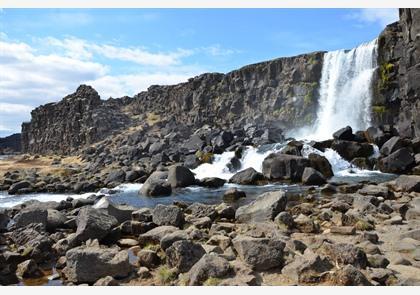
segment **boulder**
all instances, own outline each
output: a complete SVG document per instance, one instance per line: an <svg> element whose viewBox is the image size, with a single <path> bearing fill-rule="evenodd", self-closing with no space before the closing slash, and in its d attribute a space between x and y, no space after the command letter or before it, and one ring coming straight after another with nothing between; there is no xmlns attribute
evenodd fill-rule
<svg viewBox="0 0 420 295"><path fill-rule="evenodd" d="M318 171L310 167L306 167L303 173L302 178L302 183L305 185L321 185L326 183L326 180L324 176Z"/></svg>
<svg viewBox="0 0 420 295"><path fill-rule="evenodd" d="M387 133L384 133L380 128L376 127L370 127L366 130L365 134L365 138L366 137L369 143L376 144L380 149L384 143L391 137L391 135Z"/></svg>
<svg viewBox="0 0 420 295"><path fill-rule="evenodd" d="M353 266L351 265L345 265L344 267L338 270L334 273L331 276L331 280L333 285L344 286L370 286L372 285L362 272Z"/></svg>
<svg viewBox="0 0 420 295"><path fill-rule="evenodd" d="M321 172L324 177L327 178L334 176L333 172L332 167L327 158L321 155L314 153L308 154L308 158L310 162L310 166L320 172Z"/></svg>
<svg viewBox="0 0 420 295"><path fill-rule="evenodd" d="M101 278L108 276L116 278L122 278L128 276L131 270L131 265L130 267L128 252L124 250L120 251L116 248L102 248L97 245L89 245L85 246L82 246L71 249L66 253L66 266L63 271L69 281L80 284L83 283L94 283Z"/></svg>
<svg viewBox="0 0 420 295"><path fill-rule="evenodd" d="M347 127L342 128L337 131L333 133L333 137L334 139L351 141L355 138L354 137L352 129L350 126L345 126Z"/></svg>
<svg viewBox="0 0 420 295"><path fill-rule="evenodd" d="M113 216L117 219L119 223L122 223L128 220L131 220L132 217L132 213L136 210L136 208L131 206L125 205L117 205L112 203L109 198L105 197L103 197L92 207L99 210L100 210L106 213L111 216Z"/></svg>
<svg viewBox="0 0 420 295"><path fill-rule="evenodd" d="M202 285L207 279L212 278L222 278L229 274L231 268L229 263L226 259L215 253L209 253L211 254L206 254L196 263L194 265L190 270L188 274L189 280L189 286L195 286Z"/></svg>
<svg viewBox="0 0 420 295"><path fill-rule="evenodd" d="M46 226L47 230L52 231L53 231L57 228L60 228L64 226L67 219L65 215L61 212L57 210L52 209L48 209L47 212L47 222Z"/></svg>
<svg viewBox="0 0 420 295"><path fill-rule="evenodd" d="M226 180L220 178L214 177L208 177L204 178L199 181L199 185L205 187L211 188L215 188L222 187L226 182Z"/></svg>
<svg viewBox="0 0 420 295"><path fill-rule="evenodd" d="M245 198L246 196L245 192L237 189L238 188L231 188L224 192L223 196L223 200L226 202L234 202L242 198Z"/></svg>
<svg viewBox="0 0 420 295"><path fill-rule="evenodd" d="M402 148L406 146L406 142L398 136L395 136L391 138L383 144L380 150L380 152L383 156L387 156L401 148Z"/></svg>
<svg viewBox="0 0 420 295"><path fill-rule="evenodd" d="M258 185L259 183L260 182L264 180L264 176L263 175L252 168L247 168L233 175L229 180L230 183L234 183L244 185Z"/></svg>
<svg viewBox="0 0 420 295"><path fill-rule="evenodd" d="M273 153L265 158L262 164L262 170L263 174L267 179L282 180L289 180L295 182L300 182L305 167L309 167L310 163L309 159L302 157L297 156L278 153Z"/></svg>
<svg viewBox="0 0 420 295"><path fill-rule="evenodd" d="M205 252L204 248L199 244L193 243L192 241L184 240L174 242L166 251L165 250L167 262L170 267L175 267L181 272L185 272L189 271L194 264L201 259Z"/></svg>
<svg viewBox="0 0 420 295"><path fill-rule="evenodd" d="M151 222L152 220L152 210L148 208L142 208L138 210L132 212L131 216L133 221L146 222Z"/></svg>
<svg viewBox="0 0 420 295"><path fill-rule="evenodd" d="M195 218L209 217L212 220L216 219L217 213L214 205L210 205L199 203L198 204L197 202L192 204L185 209L186 212Z"/></svg>
<svg viewBox="0 0 420 295"><path fill-rule="evenodd" d="M184 219L184 215L181 209L174 205L165 205L159 204L153 209L152 214L152 219L154 223L160 226L163 225L170 225L178 227L182 227L185 221Z"/></svg>
<svg viewBox="0 0 420 295"><path fill-rule="evenodd" d="M140 244L144 246L145 245L149 243L159 244L164 236L179 230L179 228L172 226L160 226L150 230L145 233L140 235L138 239L139 239Z"/></svg>
<svg viewBox="0 0 420 295"><path fill-rule="evenodd" d="M416 175L402 175L395 179L395 186L399 191L408 192L416 192L420 193L420 176Z"/></svg>
<svg viewBox="0 0 420 295"><path fill-rule="evenodd" d="M108 175L105 181L106 186L107 185L112 183L116 184L118 183L122 183L125 181L126 175L125 171L121 169L117 169L119 170L112 170Z"/></svg>
<svg viewBox="0 0 420 295"><path fill-rule="evenodd" d="M275 267L281 267L283 264L283 251L286 243L276 239L262 238L256 238L245 236L238 236L232 241L234 247L238 254L241 259L253 269L259 271L267 270L271 269Z"/></svg>
<svg viewBox="0 0 420 295"><path fill-rule="evenodd" d="M165 251L165 250L171 246L174 242L182 240L190 240L190 238L188 234L185 231L181 230L177 230L177 231L169 233L162 237L162 238L160 241L160 245L161 249Z"/></svg>
<svg viewBox="0 0 420 295"><path fill-rule="evenodd" d="M167 180L170 184L172 188L182 187L186 187L195 184L195 178L193 173L187 168L183 166L175 165L176 166L171 166L168 171L168 180Z"/></svg>
<svg viewBox="0 0 420 295"><path fill-rule="evenodd" d="M8 193L11 194L15 194L19 192L19 190L31 188L31 183L27 181L22 181L12 184L8 190Z"/></svg>
<svg viewBox="0 0 420 295"><path fill-rule="evenodd" d="M10 218L5 212L0 210L0 233L6 230L7 228L7 226L10 220Z"/></svg>
<svg viewBox="0 0 420 295"><path fill-rule="evenodd" d="M20 279L31 278L41 277L42 273L38 265L34 260L30 259L29 259L17 265L16 274Z"/></svg>
<svg viewBox="0 0 420 295"><path fill-rule="evenodd" d="M276 191L272 192L268 192L261 195L254 201L252 203L240 207L236 210L235 217L238 222L246 223L249 222L258 222L271 221L281 212L285 210L287 202L287 198L284 191Z"/></svg>
<svg viewBox="0 0 420 295"><path fill-rule="evenodd" d="M45 209L29 208L21 210L18 214L15 215L13 219L14 223L14 227L18 228L27 226L28 225L32 223L37 224L42 224L46 226L48 222L48 211Z"/></svg>
<svg viewBox="0 0 420 295"><path fill-rule="evenodd" d="M143 249L137 253L138 261L141 266L144 266L150 269L157 267L160 263L160 258L155 251Z"/></svg>
<svg viewBox="0 0 420 295"><path fill-rule="evenodd" d="M343 265L350 264L358 268L364 269L368 264L367 256L363 250L350 244L343 243L339 243L333 244L326 242L324 242L321 247L319 251L323 254L327 256L333 261L339 264Z"/></svg>
<svg viewBox="0 0 420 295"><path fill-rule="evenodd" d="M156 171L149 176L142 186L139 192L141 194L147 196L166 196L171 194L172 192L171 185L166 180L168 176L167 172L157 171Z"/></svg>
<svg viewBox="0 0 420 295"><path fill-rule="evenodd" d="M405 148L401 148L386 157L382 158L378 161L378 167L381 172L401 174L409 171L415 164L415 160L409 149Z"/></svg>
<svg viewBox="0 0 420 295"><path fill-rule="evenodd" d="M334 140L331 146L333 150L337 151L338 154L346 160L349 161L353 160L355 158L359 158L361 157L365 158L369 157L373 154L374 150L372 145L368 143L359 143L351 141L341 140Z"/></svg>
<svg viewBox="0 0 420 295"><path fill-rule="evenodd" d="M282 273L289 278L296 284L309 284L318 283L321 281L321 277L324 273L329 271L333 268L333 264L326 258L315 254L309 251L302 256L295 256L295 258L292 262L288 264L282 269Z"/></svg>
<svg viewBox="0 0 420 295"><path fill-rule="evenodd" d="M106 276L106 277L100 279L93 284L93 286L118 286L120 285L117 280L110 276Z"/></svg>
<svg viewBox="0 0 420 295"><path fill-rule="evenodd" d="M101 240L111 232L112 228L118 224L118 220L114 217L100 210L88 207L81 208L77 217L76 224L77 222L76 238L78 242L83 242L89 239L96 239Z"/></svg>

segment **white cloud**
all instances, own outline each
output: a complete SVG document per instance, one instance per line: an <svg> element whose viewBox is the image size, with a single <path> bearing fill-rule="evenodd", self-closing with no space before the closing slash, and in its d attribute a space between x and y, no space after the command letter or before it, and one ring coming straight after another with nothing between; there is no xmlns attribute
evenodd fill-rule
<svg viewBox="0 0 420 295"><path fill-rule="evenodd" d="M207 53L212 56L226 56L230 55L241 52L239 50L222 48L223 47L219 44L217 44L210 46L206 47L202 47L201 50Z"/></svg>
<svg viewBox="0 0 420 295"><path fill-rule="evenodd" d="M365 8L361 9L356 13L349 15L349 18L357 20L362 23L377 23L383 27L398 20L399 16L398 9L394 8Z"/></svg>
<svg viewBox="0 0 420 295"><path fill-rule="evenodd" d="M30 112L32 108L46 103L60 100L64 96L75 91L80 84L92 85L104 99L111 97L120 97L126 95L133 95L146 89L151 85L158 84L162 85L173 84L186 81L190 77L200 74L206 70L194 65L184 65L182 58L197 51L180 49L169 53L153 53L140 48L127 48L110 45L97 44L74 38L68 38L63 40L48 38L48 44L61 50L49 50L22 42L10 40L6 35L2 33L0 43L0 136L4 136L13 132L19 132L21 123L30 119ZM95 61L97 56L112 59L125 60L133 64L134 73L115 74L110 67ZM143 68L138 64L147 65L147 71Z"/></svg>
<svg viewBox="0 0 420 295"><path fill-rule="evenodd" d="M111 59L126 61L142 65L161 66L170 66L180 64L182 58L192 55L194 53L192 50L178 49L172 52L164 53L153 53L141 47L128 47L130 48L116 46L107 44L96 44L85 40L72 37L66 38L62 40L50 37L45 39L45 40L48 45L58 47L65 50L65 54L71 58L86 59L90 59L95 54Z"/></svg>

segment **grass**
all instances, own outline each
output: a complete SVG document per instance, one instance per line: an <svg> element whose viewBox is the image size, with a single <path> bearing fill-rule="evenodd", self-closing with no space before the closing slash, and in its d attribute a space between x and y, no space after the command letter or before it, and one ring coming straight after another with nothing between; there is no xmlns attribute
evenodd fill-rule
<svg viewBox="0 0 420 295"><path fill-rule="evenodd" d="M220 284L222 280L218 278L210 277L203 283L203 286L216 286Z"/></svg>
<svg viewBox="0 0 420 295"><path fill-rule="evenodd" d="M161 119L160 115L156 114L152 112L153 113L147 113L146 122L147 120L148 125L152 126L160 121Z"/></svg>
<svg viewBox="0 0 420 295"><path fill-rule="evenodd" d="M382 89L386 89L389 85L389 77L394 68L394 65L391 63L383 63L380 67L380 80L381 78L380 84L380 88Z"/></svg>
<svg viewBox="0 0 420 295"><path fill-rule="evenodd" d="M167 284L171 283L172 281L176 279L177 276L175 271L172 270L167 267L169 266L163 265L157 269L157 278L160 284L164 285Z"/></svg>

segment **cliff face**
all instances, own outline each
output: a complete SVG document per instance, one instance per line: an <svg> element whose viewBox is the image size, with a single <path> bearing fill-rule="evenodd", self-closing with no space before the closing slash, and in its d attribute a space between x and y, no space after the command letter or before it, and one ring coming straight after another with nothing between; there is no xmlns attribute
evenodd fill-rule
<svg viewBox="0 0 420 295"><path fill-rule="evenodd" d="M35 153L59 153L68 154L76 151L85 144L93 143L104 138L113 132L129 125L130 121L129 117L120 110L123 104L123 100L116 100L102 101L96 91L90 86L81 85L75 93L67 96L57 103L51 103L38 107L31 112L31 122L22 124L22 148L24 152Z"/></svg>
<svg viewBox="0 0 420 295"><path fill-rule="evenodd" d="M146 91L140 93L132 98L127 97L105 101L100 100L98 93L92 88L87 86L80 86L75 93L68 96L59 102L41 106L32 111L31 121L22 125L22 135L23 151L31 153L60 153L67 154L75 152L81 147L103 139L114 132L151 121L164 122L170 121L197 128L206 122L212 126L223 126L242 125L246 123L264 123L283 128L288 128L310 124L315 119L318 97L318 84L321 76L323 51L299 56L279 59L247 66L227 74L211 73L192 78L188 82L170 86L152 86Z"/></svg>
<svg viewBox="0 0 420 295"><path fill-rule="evenodd" d="M400 9L400 21L390 25L379 35L378 62L379 67L377 76L376 89L377 92L374 98L372 110L375 124L394 124L401 135L409 137L416 137L420 136L420 9Z"/></svg>
<svg viewBox="0 0 420 295"><path fill-rule="evenodd" d="M0 138L0 156L1 154L10 153L16 153L21 151L21 135L22 134L18 133L17 134L13 134L9 136L2 138Z"/></svg>

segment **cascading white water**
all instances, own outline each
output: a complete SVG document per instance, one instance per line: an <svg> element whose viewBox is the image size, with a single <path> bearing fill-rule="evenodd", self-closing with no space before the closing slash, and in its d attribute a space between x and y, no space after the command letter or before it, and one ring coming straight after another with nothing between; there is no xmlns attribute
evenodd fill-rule
<svg viewBox="0 0 420 295"><path fill-rule="evenodd" d="M377 38L369 43L365 43L349 51L345 50L332 51L325 54L323 64L319 93L319 105L316 122L313 127L305 127L291 135L297 138L302 139L323 140L331 138L333 133L337 130L348 125L355 130L361 130L365 129L369 126L371 119L371 110L372 92L371 85L373 74L377 65Z"/></svg>

